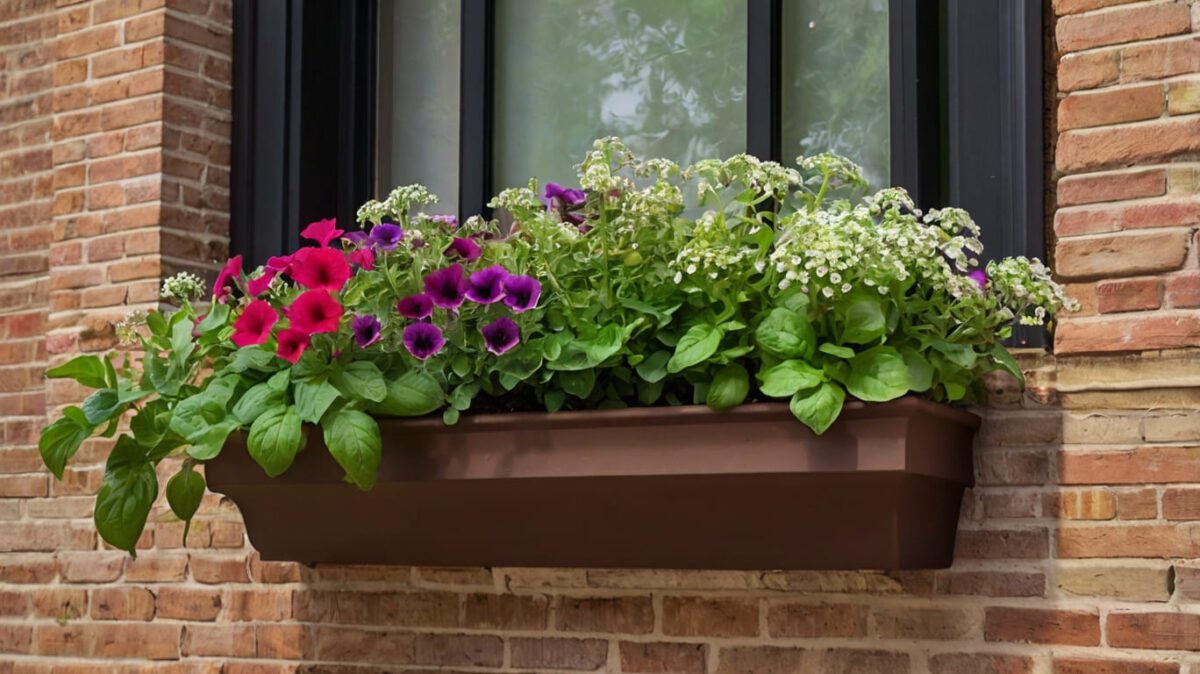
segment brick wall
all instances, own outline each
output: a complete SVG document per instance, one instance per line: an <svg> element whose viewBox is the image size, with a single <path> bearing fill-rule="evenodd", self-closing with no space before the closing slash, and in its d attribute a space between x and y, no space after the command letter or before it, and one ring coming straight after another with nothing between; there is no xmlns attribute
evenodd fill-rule
<svg viewBox="0 0 1200 674"><path fill-rule="evenodd" d="M1006 379L993 379L976 458L978 484L966 500L955 566L949 570L908 572L712 572L303 566L257 560L233 505L211 494L184 549L181 524L156 509L137 561L99 547L89 517L103 447L89 444L63 484L49 482L32 445L47 411L78 397L79 390L41 379L45 364L112 345L110 319L152 301L161 276L182 267L206 270L226 252L229 128L229 0L2 0L0 4L0 610L0 673L144 672L247 674L426 672L613 672L1012 674L1200 674L1200 356L1200 17L1196 1L1054 0L1049 25L1058 45L1055 170L1057 265L1085 309L1060 325L1055 356L1024 354L1031 387L1022 395Z"/></svg>

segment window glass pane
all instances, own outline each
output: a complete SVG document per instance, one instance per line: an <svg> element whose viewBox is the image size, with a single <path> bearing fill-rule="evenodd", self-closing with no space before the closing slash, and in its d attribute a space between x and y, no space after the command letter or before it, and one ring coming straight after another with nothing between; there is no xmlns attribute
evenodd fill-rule
<svg viewBox="0 0 1200 674"><path fill-rule="evenodd" d="M461 2L446 0L380 0L379 67L378 168L377 191L383 194L399 184L422 183L441 198L438 210L454 212L457 206L458 194L460 54L459 40Z"/></svg>
<svg viewBox="0 0 1200 674"><path fill-rule="evenodd" d="M785 0L783 8L783 157L790 162L797 156L832 151L849 157L863 166L868 180L875 189L887 185L890 174L889 56L888 37L888 0Z"/></svg>
<svg viewBox="0 0 1200 674"><path fill-rule="evenodd" d="M745 149L746 0L498 0L496 9L495 172L496 188L523 184L534 175L542 181L574 182L574 168L597 136L619 135L641 156L663 156L685 163L706 157L732 155Z"/></svg>

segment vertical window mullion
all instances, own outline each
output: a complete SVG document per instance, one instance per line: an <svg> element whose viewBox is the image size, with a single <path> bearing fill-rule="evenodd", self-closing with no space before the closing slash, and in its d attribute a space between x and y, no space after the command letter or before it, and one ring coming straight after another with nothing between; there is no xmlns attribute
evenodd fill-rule
<svg viewBox="0 0 1200 674"><path fill-rule="evenodd" d="M941 205L941 143L938 3L927 0L889 0L889 20L891 145L891 182L908 190L918 205L924 208Z"/></svg>
<svg viewBox="0 0 1200 674"><path fill-rule="evenodd" d="M782 0L748 0L747 33L747 152L764 160L781 161L782 109L781 96L781 50Z"/></svg>
<svg viewBox="0 0 1200 674"><path fill-rule="evenodd" d="M492 192L492 125L494 78L493 58L494 48L494 0L462 0L461 25L461 59L459 195L458 214L461 222L471 215L481 214L486 216L486 204Z"/></svg>

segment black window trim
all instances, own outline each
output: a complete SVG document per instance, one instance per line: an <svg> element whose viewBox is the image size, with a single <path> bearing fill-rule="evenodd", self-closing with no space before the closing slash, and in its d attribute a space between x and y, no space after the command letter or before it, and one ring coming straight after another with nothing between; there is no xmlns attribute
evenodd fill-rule
<svg viewBox="0 0 1200 674"><path fill-rule="evenodd" d="M1044 256L1042 106L1042 0L889 0L891 178L894 184L907 188L921 208L953 204L966 208L982 221L990 254ZM378 0L332 3L321 0L235 0L234 5L234 84L231 249L254 264L297 245L301 223L336 215L340 222L353 222L357 205L375 195ZM462 0L459 217L483 212L493 192L493 131L495 0ZM749 36L747 55L747 151L765 159L781 160L783 0L746 0ZM1041 331L1022 331L1017 344L1041 344Z"/></svg>

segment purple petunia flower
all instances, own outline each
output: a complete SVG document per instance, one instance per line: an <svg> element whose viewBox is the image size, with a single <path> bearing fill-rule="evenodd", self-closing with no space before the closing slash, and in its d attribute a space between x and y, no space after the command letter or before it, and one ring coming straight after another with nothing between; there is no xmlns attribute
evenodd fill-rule
<svg viewBox="0 0 1200 674"><path fill-rule="evenodd" d="M464 301L468 285L462 266L456 263L445 268L426 275L424 279L424 286L425 292L430 298L435 306L447 309L453 309L459 307Z"/></svg>
<svg viewBox="0 0 1200 674"><path fill-rule="evenodd" d="M369 234L369 241L375 249L385 251L390 251L394 250L402 239L404 234L402 228L397 224L386 222L381 222L373 227Z"/></svg>
<svg viewBox="0 0 1200 674"><path fill-rule="evenodd" d="M505 315L495 320L483 327L480 331L484 339L487 350L496 355L502 355L517 345L520 340L520 332L516 323Z"/></svg>
<svg viewBox="0 0 1200 674"><path fill-rule="evenodd" d="M419 360L425 360L439 353L443 348L445 341L443 334L438 327L430 323L421 322L412 324L405 328L402 334L402 340L409 353Z"/></svg>
<svg viewBox="0 0 1200 674"><path fill-rule="evenodd" d="M450 214L436 214L428 217L433 222L445 225L450 229L456 229L458 226L457 216Z"/></svg>
<svg viewBox="0 0 1200 674"><path fill-rule="evenodd" d="M352 230L344 233L341 238L347 243L354 246L362 246L368 239L368 233L361 230Z"/></svg>
<svg viewBox="0 0 1200 674"><path fill-rule="evenodd" d="M379 320L376 316L370 315L355 315L351 322L351 327L355 342L361 348L365 348L378 341L381 337L381 325Z"/></svg>
<svg viewBox="0 0 1200 674"><path fill-rule="evenodd" d="M418 293L401 299L397 304L396 309L403 317L414 319L423 319L428 317L432 314L434 306L432 298L427 293Z"/></svg>
<svg viewBox="0 0 1200 674"><path fill-rule="evenodd" d="M475 242L467 238L455 237L450 245L445 252L446 257L456 255L468 261L472 261L479 258L482 254L482 248Z"/></svg>
<svg viewBox="0 0 1200 674"><path fill-rule="evenodd" d="M541 284L534 277L523 275L510 275L503 280L502 285L505 295L503 299L504 303L516 313L520 313L534 308L540 298Z"/></svg>
<svg viewBox="0 0 1200 674"><path fill-rule="evenodd" d="M582 190L571 188L566 188L556 183L547 183L541 200L545 204L548 211L557 211L563 219L577 225L583 224L584 220L580 215L570 212L586 200L586 193Z"/></svg>
<svg viewBox="0 0 1200 674"><path fill-rule="evenodd" d="M989 281L985 270L978 269L970 272L966 275L982 289L986 288Z"/></svg>
<svg viewBox="0 0 1200 674"><path fill-rule="evenodd" d="M503 266L493 265L473 273L469 277L469 287L465 295L471 301L482 304L493 304L504 297L503 282L510 274Z"/></svg>

